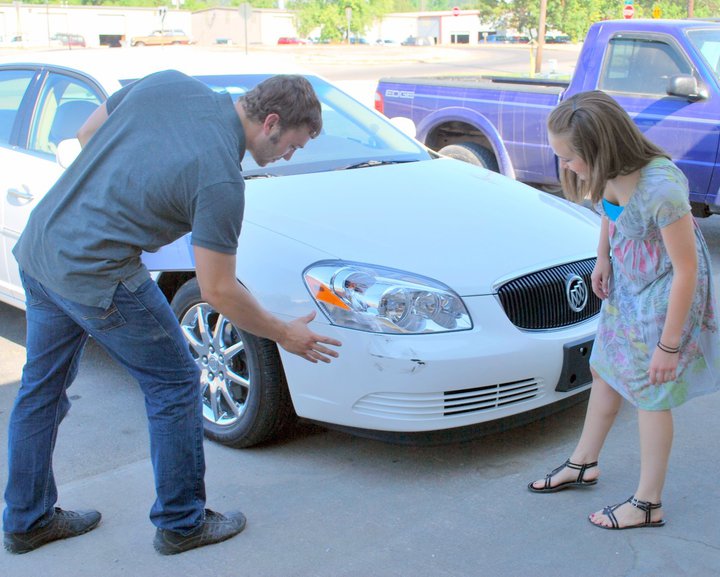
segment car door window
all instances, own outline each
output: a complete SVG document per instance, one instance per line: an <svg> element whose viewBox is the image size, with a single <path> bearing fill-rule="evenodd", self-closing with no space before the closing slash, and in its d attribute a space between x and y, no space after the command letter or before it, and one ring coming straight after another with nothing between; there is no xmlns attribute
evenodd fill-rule
<svg viewBox="0 0 720 577"><path fill-rule="evenodd" d="M21 102L29 84L35 73L30 70L2 70L0 73L0 145L8 144Z"/></svg>
<svg viewBox="0 0 720 577"><path fill-rule="evenodd" d="M602 89L614 92L624 92L665 96L669 78L675 75L692 73L692 67L673 46L661 40L641 38L613 38L609 44L605 67L599 86Z"/></svg>
<svg viewBox="0 0 720 577"><path fill-rule="evenodd" d="M93 111L103 100L101 94L89 84L77 78L55 73L50 73L42 89L35 115L33 119L28 147L32 151L43 153L54 154L60 141L69 138L74 138L78 130Z"/></svg>

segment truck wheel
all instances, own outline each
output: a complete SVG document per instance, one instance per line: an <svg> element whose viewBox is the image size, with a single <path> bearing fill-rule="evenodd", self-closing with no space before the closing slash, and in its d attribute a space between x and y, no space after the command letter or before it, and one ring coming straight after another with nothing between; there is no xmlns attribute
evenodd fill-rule
<svg viewBox="0 0 720 577"><path fill-rule="evenodd" d="M269 340L257 337L236 328L231 321L218 313L207 303L202 300L197 279L193 278L186 282L173 297L171 306L180 324L193 356L201 371L201 388L205 435L222 444L238 448L248 447L280 437L296 419L276 344Z"/></svg>
<svg viewBox="0 0 720 577"><path fill-rule="evenodd" d="M532 185L540 190L549 194L560 197L564 197L562 188L559 184L557 185L543 184L541 185Z"/></svg>
<svg viewBox="0 0 720 577"><path fill-rule="evenodd" d="M712 213L707 205L703 203L691 202L691 211L693 216L697 218L705 218L709 217Z"/></svg>
<svg viewBox="0 0 720 577"><path fill-rule="evenodd" d="M442 155L457 159L495 172L499 172L497 161L492 151L482 145L472 142L465 142L452 144L444 147L438 151Z"/></svg>

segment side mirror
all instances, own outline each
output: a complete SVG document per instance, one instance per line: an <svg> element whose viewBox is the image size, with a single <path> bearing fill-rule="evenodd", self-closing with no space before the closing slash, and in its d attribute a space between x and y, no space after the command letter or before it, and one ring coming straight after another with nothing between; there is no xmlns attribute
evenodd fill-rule
<svg viewBox="0 0 720 577"><path fill-rule="evenodd" d="M414 122L410 118L404 117L394 117L389 120L393 125L404 133L412 138L416 138L416 127Z"/></svg>
<svg viewBox="0 0 720 577"><path fill-rule="evenodd" d="M69 139L63 140L58 144L56 152L56 159L58 164L65 169L72 163L79 154L82 148L78 139L73 138Z"/></svg>
<svg viewBox="0 0 720 577"><path fill-rule="evenodd" d="M708 97L707 92L704 87L700 86L696 78L692 75L681 74L670 77L666 91L668 95L682 97L686 98L690 101L697 101Z"/></svg>

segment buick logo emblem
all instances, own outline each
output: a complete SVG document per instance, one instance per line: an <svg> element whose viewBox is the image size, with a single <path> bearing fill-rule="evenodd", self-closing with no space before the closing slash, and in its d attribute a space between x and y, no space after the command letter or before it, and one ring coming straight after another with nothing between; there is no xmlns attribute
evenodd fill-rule
<svg viewBox="0 0 720 577"><path fill-rule="evenodd" d="M587 305L589 293L587 284L585 282L579 275L572 275L567 278L566 283L566 295L570 308L575 312L581 312Z"/></svg>

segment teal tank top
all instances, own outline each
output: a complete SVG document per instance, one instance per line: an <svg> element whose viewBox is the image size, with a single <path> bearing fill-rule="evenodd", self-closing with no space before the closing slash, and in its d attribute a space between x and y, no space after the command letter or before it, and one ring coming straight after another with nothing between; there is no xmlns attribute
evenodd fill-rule
<svg viewBox="0 0 720 577"><path fill-rule="evenodd" d="M620 215L623 211L624 207L616 205L610 202L603 198L602 201L603 209L606 215L610 220L615 221Z"/></svg>

